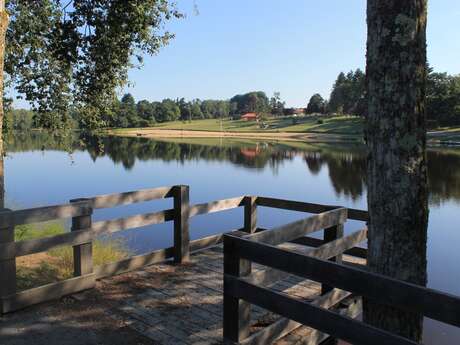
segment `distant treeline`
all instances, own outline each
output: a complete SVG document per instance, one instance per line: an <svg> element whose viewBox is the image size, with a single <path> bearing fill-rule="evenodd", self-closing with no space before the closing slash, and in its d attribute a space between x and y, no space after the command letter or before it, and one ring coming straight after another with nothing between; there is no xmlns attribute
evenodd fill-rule
<svg viewBox="0 0 460 345"><path fill-rule="evenodd" d="M151 102L147 100L136 101L131 94L126 94L120 99L116 99L103 116L103 127L145 127L164 122L181 120L186 121L201 119L237 118L244 113L253 112L263 115L279 116L297 114L347 114L365 117L367 108L365 73L359 69L345 73L341 72L333 85L329 100L325 99L319 94L314 94L310 99L306 108L286 108L278 91L270 99L263 91L257 91L236 95L228 100L204 100L196 99L189 102L183 98L177 99L167 99ZM449 75L445 73L437 73L428 67L426 112L430 127L460 125L460 75ZM5 129L24 130L38 127L32 111L20 109L6 109ZM69 120L70 126L84 129L88 127L83 116L74 111L70 113Z"/></svg>
<svg viewBox="0 0 460 345"><path fill-rule="evenodd" d="M365 73L359 69L355 71L351 71L346 74L341 71L332 87L332 91L329 100L323 99L321 95L316 94L311 97L307 107L307 112L349 114L366 117L367 106ZM460 75L450 75L446 73L442 73L434 72L432 68L428 67L427 71L426 112L430 127L456 125L460 125Z"/></svg>
<svg viewBox="0 0 460 345"><path fill-rule="evenodd" d="M281 101L279 93L276 93L269 99L265 93L261 91L257 91L235 96L228 100L205 100L195 99L191 101L187 101L183 98L177 99L167 99L152 102L145 100L136 101L131 94L125 94L120 100L116 100L113 105L104 118L104 123L106 127L145 127L164 122L181 120L182 121L188 121L200 119L215 119L232 117L236 118L245 113L250 112L255 112L261 114L265 114L282 115L290 110L284 108L284 102ZM76 119L78 122L78 114Z"/></svg>

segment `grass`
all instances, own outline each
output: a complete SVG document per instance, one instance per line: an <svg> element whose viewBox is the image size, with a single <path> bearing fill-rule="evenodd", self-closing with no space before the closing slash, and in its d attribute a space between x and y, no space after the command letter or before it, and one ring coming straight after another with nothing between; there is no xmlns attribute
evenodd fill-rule
<svg viewBox="0 0 460 345"><path fill-rule="evenodd" d="M71 246L63 246L54 248L46 252L29 255L17 258L17 286L18 290L22 290L69 278L73 276L73 250ZM93 262L95 266L117 261L129 256L129 252L123 246L121 240L107 239L102 240L97 240L93 242ZM15 232L15 240L18 241L35 239L58 235L66 232L65 228L62 224L53 222L36 225L24 225L16 227Z"/></svg>
<svg viewBox="0 0 460 345"><path fill-rule="evenodd" d="M354 116L303 116L299 117L287 116L281 117L272 117L268 118L263 122L268 126L265 128L261 128L260 124L254 121L250 121L223 119L221 124L221 119L210 119L187 121L176 121L159 124L150 128L157 129L184 130L214 131L241 132L292 132L305 133L309 132L316 133L346 134L353 135L362 135L363 131L363 122L361 118ZM116 129L115 132L121 133L134 130L130 128L128 129Z"/></svg>
<svg viewBox="0 0 460 345"><path fill-rule="evenodd" d="M248 121L225 119L221 120L215 119L194 120L190 122L177 121L158 124L156 126L148 128L124 128L111 130L109 134L121 135L129 133L136 133L137 130L146 129L184 130L197 131L220 131L241 133L248 132L252 132L268 134L273 133L308 133L331 134L351 138L362 138L363 134L364 122L363 118L349 115L335 116L318 115L314 116L305 116L295 117L291 116L275 117L270 117L265 120L266 128L261 128L259 123L252 121ZM428 138L430 142L437 143L460 142L460 127L444 127L428 132Z"/></svg>

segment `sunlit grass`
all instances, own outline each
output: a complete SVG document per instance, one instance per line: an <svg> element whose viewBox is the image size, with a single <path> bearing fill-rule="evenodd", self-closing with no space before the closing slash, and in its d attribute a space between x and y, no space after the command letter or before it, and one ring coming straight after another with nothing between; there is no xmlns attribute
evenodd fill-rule
<svg viewBox="0 0 460 345"><path fill-rule="evenodd" d="M73 248L70 246L62 246L51 249L47 252L39 253L16 258L17 268L17 289L22 290L73 277ZM97 266L113 262L118 261L129 256L129 252L123 245L122 240L118 239L106 238L108 239L93 241L93 265ZM59 223L47 223L38 225L25 225L16 227L15 236L15 241L29 240L47 237L65 233L65 227Z"/></svg>
<svg viewBox="0 0 460 345"><path fill-rule="evenodd" d="M225 119L208 119L188 121L176 121L163 123L155 125L152 129L189 130L212 131L245 132L315 132L339 134L352 134L361 135L363 130L363 120L361 117L345 115L341 116L318 116L296 116L266 117L263 123L267 126L262 129L262 122L249 121ZM142 129L124 128L122 129L114 129L111 133L121 134Z"/></svg>

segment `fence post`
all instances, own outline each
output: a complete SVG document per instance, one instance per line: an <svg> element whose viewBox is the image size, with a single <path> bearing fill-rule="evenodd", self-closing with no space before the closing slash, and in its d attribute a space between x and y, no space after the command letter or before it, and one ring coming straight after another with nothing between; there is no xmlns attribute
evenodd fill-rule
<svg viewBox="0 0 460 345"><path fill-rule="evenodd" d="M324 229L324 243L331 242L339 238L343 237L344 233L344 224L338 224L332 227ZM331 291L335 287L328 286L324 284L321 284L321 294L323 295ZM338 339L330 337L324 342L324 345L334 345L338 344ZM342 256L344 255L340 254L328 260L338 263L342 263Z"/></svg>
<svg viewBox="0 0 460 345"><path fill-rule="evenodd" d="M87 274L89 274L93 272L92 242L73 246L74 272L74 276L81 276ZM88 214L77 216L72 218L72 222L71 231L77 231L87 229L91 232L92 219L91 217L92 213L92 207L88 213ZM89 199L80 198L82 199L74 199L70 200L70 203L80 202L82 201L86 201Z"/></svg>
<svg viewBox="0 0 460 345"><path fill-rule="evenodd" d="M174 186L174 208L175 212L174 223L174 263L182 263L190 261L190 247L189 224L189 213L190 209L189 200L189 186L185 185Z"/></svg>
<svg viewBox="0 0 460 345"><path fill-rule="evenodd" d="M251 304L241 299L233 297L229 294L225 279L224 278L223 314L223 331L224 341L230 341L230 343L238 343L249 336L250 319L251 309ZM251 272L251 261L244 259L240 259L234 249L232 238L226 235L224 238L224 275L230 275L238 277L248 276Z"/></svg>
<svg viewBox="0 0 460 345"><path fill-rule="evenodd" d="M257 229L257 210L256 197L252 196L246 196L244 199L244 231L250 233L255 233Z"/></svg>
<svg viewBox="0 0 460 345"><path fill-rule="evenodd" d="M3 298L9 295L16 293L16 262L15 258L10 258L12 259L0 260L0 290L1 312L4 313L5 309L4 305ZM0 216L2 219L0 230L0 243L9 243L14 242L14 224L11 215L12 211L4 208L0 212Z"/></svg>
<svg viewBox="0 0 460 345"><path fill-rule="evenodd" d="M333 241L342 237L343 237L344 233L344 228L343 224L337 224L337 225L324 229L324 243L332 242ZM329 259L329 261L332 261L338 263L342 263L342 254L340 254L336 256ZM329 286L322 284L322 294L324 294L332 290L334 288Z"/></svg>

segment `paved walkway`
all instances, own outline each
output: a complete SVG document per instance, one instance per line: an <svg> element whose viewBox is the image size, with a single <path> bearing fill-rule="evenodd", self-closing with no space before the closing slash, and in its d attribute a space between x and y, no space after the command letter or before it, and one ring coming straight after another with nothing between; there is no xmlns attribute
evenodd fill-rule
<svg viewBox="0 0 460 345"><path fill-rule="evenodd" d="M112 345L123 344L149 345L154 344L222 344L222 278L223 256L221 247L214 247L192 255L192 263L184 265L175 265L168 263L153 265L140 270L98 281L96 288L55 302L37 306L0 318L0 345L17 345L28 344L41 345L108 344ZM310 300L319 294L319 284L309 281L302 281L296 277L290 277L277 284L274 288L297 298ZM252 307L252 316L251 332L254 332L276 320L276 316L258 307ZM301 344L309 330L303 327L277 343L281 344ZM261 269L256 264L254 269Z"/></svg>

